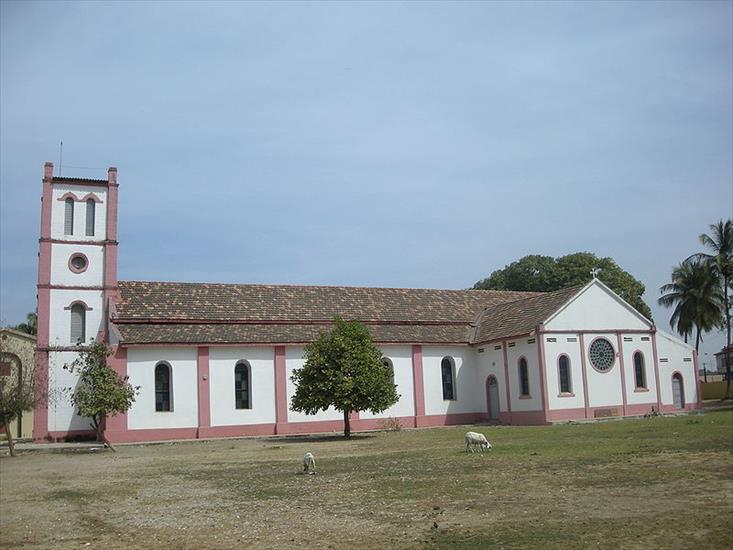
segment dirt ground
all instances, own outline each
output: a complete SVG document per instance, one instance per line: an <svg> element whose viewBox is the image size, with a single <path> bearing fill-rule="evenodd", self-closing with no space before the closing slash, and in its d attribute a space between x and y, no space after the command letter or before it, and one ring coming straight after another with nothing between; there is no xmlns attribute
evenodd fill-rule
<svg viewBox="0 0 733 550"><path fill-rule="evenodd" d="M463 448L463 427L358 434L348 442L335 435L279 438L262 438L118 446L118 452L68 453L27 453L16 458L0 458L0 547L5 548L433 548L732 548L733 540L729 519L733 510L733 411L698 416L547 427L469 427L486 434L495 446L489 454L466 453ZM315 453L318 474L303 476L301 460L306 450Z"/></svg>

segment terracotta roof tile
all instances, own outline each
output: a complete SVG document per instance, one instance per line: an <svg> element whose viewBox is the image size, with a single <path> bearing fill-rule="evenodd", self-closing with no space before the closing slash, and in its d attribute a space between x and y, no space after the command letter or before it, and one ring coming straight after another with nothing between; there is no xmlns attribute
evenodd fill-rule
<svg viewBox="0 0 733 550"><path fill-rule="evenodd" d="M511 302L488 307L479 316L474 337L472 343L481 343L493 340L529 333L582 289L584 285L560 290L553 292L536 295Z"/></svg>

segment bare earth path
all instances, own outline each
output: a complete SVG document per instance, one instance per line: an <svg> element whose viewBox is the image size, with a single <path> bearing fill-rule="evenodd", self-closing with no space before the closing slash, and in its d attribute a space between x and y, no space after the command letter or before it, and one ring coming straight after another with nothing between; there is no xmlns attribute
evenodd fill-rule
<svg viewBox="0 0 733 550"><path fill-rule="evenodd" d="M733 538L729 521L733 508L733 411L696 416L622 421L599 424L534 427L470 427L486 434L495 447L490 454L465 454L461 444L466 427L359 434L348 442L334 436L227 440L119 447L119 452L61 454L27 453L15 459L0 458L0 548L401 548L732 548ZM318 475L301 475L301 457L308 450L317 457Z"/></svg>

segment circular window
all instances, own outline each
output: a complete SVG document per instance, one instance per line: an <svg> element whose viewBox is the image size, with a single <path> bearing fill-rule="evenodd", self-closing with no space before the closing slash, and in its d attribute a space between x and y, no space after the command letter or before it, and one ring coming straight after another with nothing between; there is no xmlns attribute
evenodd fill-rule
<svg viewBox="0 0 733 550"><path fill-rule="evenodd" d="M607 340L602 338L598 338L591 343L589 351L590 361L593 367L602 372L609 370L613 365L615 357L615 351L611 343Z"/></svg>
<svg viewBox="0 0 733 550"><path fill-rule="evenodd" d="M71 256L69 260L69 266L70 270L76 273L80 273L85 271L88 266L88 261L85 255L80 253L76 253Z"/></svg>

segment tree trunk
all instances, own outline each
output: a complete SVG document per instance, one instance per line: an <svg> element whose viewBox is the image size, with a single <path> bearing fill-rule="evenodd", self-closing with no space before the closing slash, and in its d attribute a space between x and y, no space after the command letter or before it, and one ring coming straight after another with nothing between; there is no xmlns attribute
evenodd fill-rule
<svg viewBox="0 0 733 550"><path fill-rule="evenodd" d="M700 352L699 351L699 347L701 336L701 331L699 326L698 325L697 330L696 340L695 349L696 353ZM698 374L699 373L695 373L696 377Z"/></svg>
<svg viewBox="0 0 733 550"><path fill-rule="evenodd" d="M344 438L349 439L351 434L350 425L350 412L352 411L346 410L343 411L344 415Z"/></svg>
<svg viewBox="0 0 733 550"><path fill-rule="evenodd" d="M6 434L8 440L9 452L11 457L15 457L14 443L8 421L3 421Z"/></svg>
<svg viewBox="0 0 733 550"><path fill-rule="evenodd" d="M725 357L726 367L726 379L727 377L726 390L724 400L731 399L731 372L730 368L731 326L731 321L729 297L728 291L729 289L729 278L724 276L724 303L726 319L727 341Z"/></svg>
<svg viewBox="0 0 733 550"><path fill-rule="evenodd" d="M116 452L116 450L113 446L107 439L104 434L104 424L103 420L98 420L100 421L95 421L96 425L96 434L97 442L101 442L114 452Z"/></svg>

